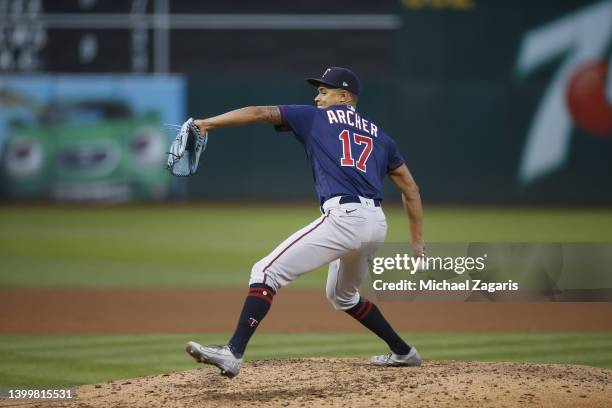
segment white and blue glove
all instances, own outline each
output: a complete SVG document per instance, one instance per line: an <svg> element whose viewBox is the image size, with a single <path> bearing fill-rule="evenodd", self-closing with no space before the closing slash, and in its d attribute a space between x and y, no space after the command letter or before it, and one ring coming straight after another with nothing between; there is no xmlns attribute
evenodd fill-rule
<svg viewBox="0 0 612 408"><path fill-rule="evenodd" d="M167 167L173 176L186 177L195 174L197 170L201 154L205 150L208 137L208 131L202 135L193 118L189 118L181 127L175 139L172 143L169 150L168 155Z"/></svg>

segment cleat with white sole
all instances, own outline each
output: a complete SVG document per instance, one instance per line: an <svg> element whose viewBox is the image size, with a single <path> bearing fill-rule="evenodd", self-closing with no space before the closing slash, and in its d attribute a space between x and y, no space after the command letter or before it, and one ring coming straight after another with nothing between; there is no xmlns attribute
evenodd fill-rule
<svg viewBox="0 0 612 408"><path fill-rule="evenodd" d="M231 378L235 377L239 373L243 360L244 359L235 357L230 348L226 345L210 345L204 346L192 341L189 341L186 346L186 352L194 358L198 362L213 365L220 369L222 375Z"/></svg>
<svg viewBox="0 0 612 408"><path fill-rule="evenodd" d="M421 357L416 348L412 347L410 352L406 355L398 355L392 352L390 352L384 355L373 356L370 360L371 364L379 366L420 366L422 362Z"/></svg>

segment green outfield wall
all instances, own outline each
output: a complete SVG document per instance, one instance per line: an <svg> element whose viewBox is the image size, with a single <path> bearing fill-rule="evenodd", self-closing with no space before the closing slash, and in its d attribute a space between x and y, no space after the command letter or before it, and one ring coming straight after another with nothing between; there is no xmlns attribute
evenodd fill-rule
<svg viewBox="0 0 612 408"><path fill-rule="evenodd" d="M180 123L185 116L204 117L247 105L286 104L312 104L315 90L302 80L322 73L328 66L349 66L361 77L364 89L357 108L396 140L420 186L425 203L544 204L611 204L612 196L612 0L544 0L534 1L470 0L401 0L378 2L355 0L288 2L274 0L240 5L240 16L231 2L212 0L204 3L193 1L173 2L167 12L169 28L150 21L153 33L136 54L134 19L111 21L109 15L129 17L133 13L126 4L97 3L87 10L78 10L63 2L46 2L34 20L49 38L33 57L39 64L15 75L0 76L0 195L19 198L104 198L117 201L136 198L315 199L309 166L301 147L289 134L275 134L271 127L260 126L214 131L198 175L188 180L174 180L170 189L159 183L140 195L132 192L141 182L137 177L112 178L106 176L68 188L66 180L19 195L34 167L45 159L76 168L113 158L115 153L87 147L59 155L57 160L34 139L48 139L50 125L40 119L42 110L59 111L61 106L92 106L92 102L127 106L133 120L153 111L157 116L156 129L169 122ZM67 22L100 14L96 23L109 26L95 32L97 46L84 61L79 46L91 34L80 29L44 25L48 15L67 15ZM136 128L122 136L137 138L123 147L127 156L164 164L164 148L141 138L142 129ZM16 123L31 124L40 121L40 129L24 131ZM151 87L129 88L150 80ZM16 74L7 64L0 73ZM184 15L191 15L194 20L185 27ZM83 138L93 133L77 126ZM159 38L167 38L167 46L159 47ZM387 197L398 193L388 187ZM149 18L153 9L141 10ZM166 129L169 142L174 130ZM162 86L174 81L173 89Z"/></svg>
<svg viewBox="0 0 612 408"><path fill-rule="evenodd" d="M612 17L612 1L588 2L575 1L553 2L469 2L471 7L416 7L417 2L405 2L396 8L403 24L383 45L393 49L394 60L390 66L381 64L377 73L365 68L364 89L358 109L395 138L419 184L426 202L497 203L610 203L612 199L612 102L612 81L603 72L609 68L612 46L612 33L607 16ZM300 144L289 134L276 134L271 127L254 126L247 128L217 131L213 134L202 172L189 182L189 194L200 197L315 198L309 168ZM312 104L313 89L303 82L300 71L292 77L207 80L194 78L190 81L188 106L191 115L206 116L244 105L283 104ZM359 60L354 69L359 72Z"/></svg>

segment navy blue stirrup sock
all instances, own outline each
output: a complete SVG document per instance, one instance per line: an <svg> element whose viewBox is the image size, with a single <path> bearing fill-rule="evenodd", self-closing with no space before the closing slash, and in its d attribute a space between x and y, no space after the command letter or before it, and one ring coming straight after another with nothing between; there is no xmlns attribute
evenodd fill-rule
<svg viewBox="0 0 612 408"><path fill-rule="evenodd" d="M238 323L234 333L228 343L229 348L237 358L241 358L251 337L259 324L267 314L271 306L273 298L276 293L272 288L264 284L252 284L246 297Z"/></svg>
<svg viewBox="0 0 612 408"><path fill-rule="evenodd" d="M364 298L360 298L359 302L353 307L345 311L378 336L387 343L389 347L395 354L402 355L408 354L412 347L403 341L386 320L376 305Z"/></svg>

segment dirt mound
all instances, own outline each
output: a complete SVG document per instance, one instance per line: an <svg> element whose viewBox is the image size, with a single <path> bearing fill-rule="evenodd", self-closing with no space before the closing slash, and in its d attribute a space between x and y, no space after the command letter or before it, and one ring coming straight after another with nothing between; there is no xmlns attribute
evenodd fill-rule
<svg viewBox="0 0 612 408"><path fill-rule="evenodd" d="M365 359L317 358L313 359L271 360L246 363L238 377L230 379L220 376L218 368L207 366L190 371L76 387L77 399L72 401L36 403L29 406L42 407L242 407L256 406L277 407L307 407L316 406L337 407L388 407L407 406L430 407L512 407L517 406L560 407L612 407L612 370L573 365L467 362L447 361L427 361L421 368L380 368L369 365Z"/></svg>

